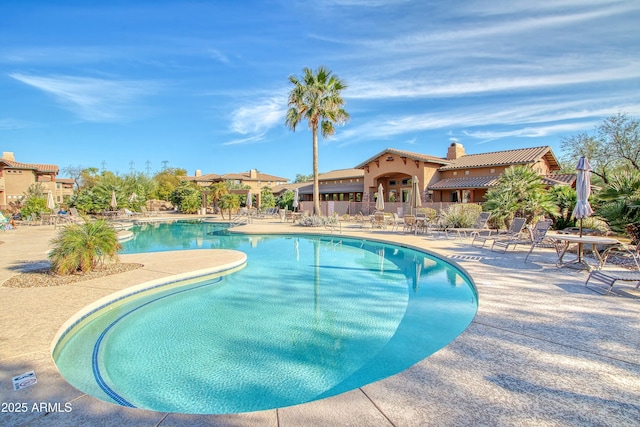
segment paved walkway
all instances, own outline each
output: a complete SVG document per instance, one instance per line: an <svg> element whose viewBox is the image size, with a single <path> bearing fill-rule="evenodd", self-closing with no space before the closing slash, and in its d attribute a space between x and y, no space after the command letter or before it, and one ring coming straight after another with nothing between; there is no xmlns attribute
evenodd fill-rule
<svg viewBox="0 0 640 427"><path fill-rule="evenodd" d="M245 414L199 416L163 413L119 407L85 395L71 386L57 373L50 354L51 341L62 324L79 309L104 296L139 283L171 276L189 269L214 268L211 257L196 259L190 264L158 254L125 255L122 261L143 262L145 268L62 287L18 289L0 287L0 425L94 425L170 426L181 425L285 426L318 425L398 426L515 425L583 425L640 426L640 292L622 284L617 295L604 296L583 286L586 272L555 268L555 253L549 250L536 251L525 264L523 252L501 254L470 247L469 240L455 240L437 236L416 236L347 226L340 234L395 242L430 250L460 264L474 278L479 294L479 312L469 328L448 346L403 372L389 378L331 398L291 407ZM52 226L20 228L0 235L0 282L24 269L45 265L48 242L56 233ZM236 230L243 232L322 232L269 220L257 220ZM38 379L37 385L13 392L12 377L34 369ZM26 411L17 413L15 403L25 403Z"/></svg>

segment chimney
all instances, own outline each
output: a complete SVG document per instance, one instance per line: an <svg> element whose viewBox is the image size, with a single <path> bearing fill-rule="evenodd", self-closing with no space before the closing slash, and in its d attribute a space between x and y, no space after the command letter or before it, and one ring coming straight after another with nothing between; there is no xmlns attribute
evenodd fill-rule
<svg viewBox="0 0 640 427"><path fill-rule="evenodd" d="M459 143L455 142L452 142L448 149L447 155L446 158L448 160L454 160L459 158L465 155L465 151L463 145Z"/></svg>
<svg viewBox="0 0 640 427"><path fill-rule="evenodd" d="M199 169L195 170L195 176L198 177L202 176L202 174L201 170L197 170Z"/></svg>
<svg viewBox="0 0 640 427"><path fill-rule="evenodd" d="M257 170L255 169L251 169L250 172L250 179L257 179Z"/></svg>
<svg viewBox="0 0 640 427"><path fill-rule="evenodd" d="M12 152L3 152L2 157L2 159L11 161L15 161L14 153Z"/></svg>

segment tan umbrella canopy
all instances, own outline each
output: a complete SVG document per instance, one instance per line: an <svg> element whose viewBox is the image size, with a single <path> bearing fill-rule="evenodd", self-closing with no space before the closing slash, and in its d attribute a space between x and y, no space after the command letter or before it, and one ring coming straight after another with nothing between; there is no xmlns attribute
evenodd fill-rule
<svg viewBox="0 0 640 427"><path fill-rule="evenodd" d="M114 211L117 207L117 204L116 195L114 190L112 190L111 200L110 202L110 206Z"/></svg>
<svg viewBox="0 0 640 427"><path fill-rule="evenodd" d="M412 182L412 188L410 198L410 202L411 212L413 215L415 209L422 206L418 180L417 176L414 176Z"/></svg>
<svg viewBox="0 0 640 427"><path fill-rule="evenodd" d="M385 206L384 205L384 198L383 187L381 183L380 183L378 187L378 194L375 207L377 211L384 211Z"/></svg>
<svg viewBox="0 0 640 427"><path fill-rule="evenodd" d="M52 191L49 191L48 194L46 207L50 210L53 211L55 208L55 202L54 200Z"/></svg>

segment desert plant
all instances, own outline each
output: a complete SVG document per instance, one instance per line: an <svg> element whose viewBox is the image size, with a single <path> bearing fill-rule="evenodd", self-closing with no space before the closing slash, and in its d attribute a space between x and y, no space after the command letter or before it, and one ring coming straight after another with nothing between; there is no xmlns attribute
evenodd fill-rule
<svg viewBox="0 0 640 427"><path fill-rule="evenodd" d="M237 210L240 206L240 197L236 194L226 194L221 197L219 202L219 206L221 210L221 214L224 220L224 214L223 212L225 209L228 210L229 216L229 220L231 219L231 215L233 210Z"/></svg>
<svg viewBox="0 0 640 427"><path fill-rule="evenodd" d="M53 248L49 255L53 270L57 273L65 275L80 272L87 272L93 269L100 263L104 263L105 259L118 260L117 254L121 247L115 229L104 220L93 221L80 224L72 224L63 228L56 238L51 240Z"/></svg>
<svg viewBox="0 0 640 427"><path fill-rule="evenodd" d="M447 227L464 228L471 227L474 223L482 210L482 206L475 204L466 204L458 204L450 205L442 214L442 220Z"/></svg>

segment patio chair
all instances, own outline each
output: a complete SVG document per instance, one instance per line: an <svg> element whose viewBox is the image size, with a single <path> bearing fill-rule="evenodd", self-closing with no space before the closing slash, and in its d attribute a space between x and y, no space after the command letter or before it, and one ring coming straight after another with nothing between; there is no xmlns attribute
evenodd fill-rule
<svg viewBox="0 0 640 427"><path fill-rule="evenodd" d="M493 235L492 236L490 232L486 235L478 233L475 234L471 244L473 247L475 242L482 242L482 245L479 247L484 247L485 243L489 240L507 240L520 239L526 223L526 218L518 218L513 219L510 225L508 230L502 232L498 231L498 233Z"/></svg>
<svg viewBox="0 0 640 427"><path fill-rule="evenodd" d="M414 215L405 215L403 219L404 223L403 232L407 232L408 231L410 232L415 231L416 224L416 220Z"/></svg>
<svg viewBox="0 0 640 427"><path fill-rule="evenodd" d="M386 228L386 221L384 212L379 211L375 212L371 219L372 221L372 228L378 228L382 229Z"/></svg>
<svg viewBox="0 0 640 427"><path fill-rule="evenodd" d="M474 236L482 231L490 233L492 232L486 227L490 216L490 212L481 212L477 218L475 222L471 228L447 228L444 230L447 238L449 237L448 232L456 232L457 238L461 238L463 233L466 238L468 233Z"/></svg>
<svg viewBox="0 0 640 427"><path fill-rule="evenodd" d="M400 217L397 213L393 213L392 216L393 217L389 222L392 228L392 232L400 228L400 226L404 226L404 219Z"/></svg>
<svg viewBox="0 0 640 427"><path fill-rule="evenodd" d="M587 287L590 280L596 280L601 282L608 286L607 292L603 295L608 295L613 288L614 284L618 281L633 282L637 282L635 289L640 288L640 265L639 261L640 257L640 244L637 244L634 252L626 248L627 252L631 255L635 263L636 269L634 270L599 270L595 269L591 271L585 282L585 286Z"/></svg>
<svg viewBox="0 0 640 427"><path fill-rule="evenodd" d="M510 246L517 247L517 245L530 245L530 249L524 261L527 262L528 258L536 247L546 247L555 248L554 244L546 239L546 232L550 229L552 222L551 220L539 220L534 227L526 227L529 233L529 238L518 238L507 240L494 240L491 249L493 252L495 247L502 248L504 254Z"/></svg>

